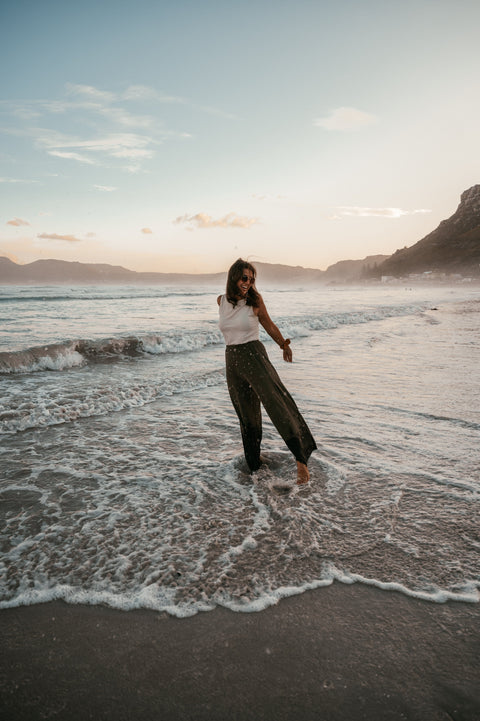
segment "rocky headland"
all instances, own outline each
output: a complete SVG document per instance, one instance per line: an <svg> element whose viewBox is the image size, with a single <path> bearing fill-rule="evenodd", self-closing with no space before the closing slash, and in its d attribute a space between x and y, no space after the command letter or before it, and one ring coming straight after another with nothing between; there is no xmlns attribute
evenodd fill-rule
<svg viewBox="0 0 480 721"><path fill-rule="evenodd" d="M449 218L441 222L437 228L411 247L398 250L388 258L371 270L370 277L408 277L412 275L432 274L439 278L458 275L464 277L480 278L480 187L478 183L462 193L460 203L455 213Z"/></svg>

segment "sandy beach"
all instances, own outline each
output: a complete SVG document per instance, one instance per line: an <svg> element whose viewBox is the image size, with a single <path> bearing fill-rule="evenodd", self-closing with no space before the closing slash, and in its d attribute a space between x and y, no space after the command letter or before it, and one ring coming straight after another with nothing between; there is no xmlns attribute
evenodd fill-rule
<svg viewBox="0 0 480 721"><path fill-rule="evenodd" d="M3 610L0 615L2 643L0 716L10 721L44 719L83 720L87 719L144 720L214 719L263 720L324 719L331 721L367 719L425 721L447 719L474 721L480 717L479 648L479 604L457 603L436 604L362 585L334 585L292 597L260 613L235 613L221 608L182 620L146 610L124 612L96 606L76 606L58 602Z"/></svg>

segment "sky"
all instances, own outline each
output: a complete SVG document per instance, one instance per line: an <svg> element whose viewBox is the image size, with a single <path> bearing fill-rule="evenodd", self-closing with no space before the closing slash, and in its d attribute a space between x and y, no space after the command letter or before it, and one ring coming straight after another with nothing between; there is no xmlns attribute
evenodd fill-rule
<svg viewBox="0 0 480 721"><path fill-rule="evenodd" d="M238 258L324 269L337 261L389 253L417 242L457 209L462 191L480 182L480 43L480 3L476 0L254 0L82 0L15 0L0 7L0 253L22 264L44 258L119 265L138 271L181 272L220 272Z"/></svg>

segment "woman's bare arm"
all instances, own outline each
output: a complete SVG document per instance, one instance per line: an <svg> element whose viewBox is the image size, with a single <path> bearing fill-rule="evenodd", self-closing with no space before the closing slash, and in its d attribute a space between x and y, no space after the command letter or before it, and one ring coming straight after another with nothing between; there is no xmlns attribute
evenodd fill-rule
<svg viewBox="0 0 480 721"><path fill-rule="evenodd" d="M260 304L255 310L256 313L262 326L270 336L283 350L283 359L287 362L292 362L292 352L289 344L289 340L285 340L279 329L269 316L263 298L260 297Z"/></svg>

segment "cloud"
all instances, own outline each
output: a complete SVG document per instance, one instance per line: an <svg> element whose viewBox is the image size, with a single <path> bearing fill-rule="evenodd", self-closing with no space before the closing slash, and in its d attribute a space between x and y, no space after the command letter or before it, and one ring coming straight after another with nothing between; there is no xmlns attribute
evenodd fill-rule
<svg viewBox="0 0 480 721"><path fill-rule="evenodd" d="M131 133L114 133L93 139L87 140L82 140L63 134L47 131L40 135L39 141L42 145L48 148L75 148L90 152L100 152L111 153L118 152L126 148L145 147L152 140L144 136Z"/></svg>
<svg viewBox="0 0 480 721"><path fill-rule="evenodd" d="M66 90L69 95L78 95L86 97L95 101L97 101L109 103L114 101L116 97L114 93L107 91L103 91L89 85L66 83Z"/></svg>
<svg viewBox="0 0 480 721"><path fill-rule="evenodd" d="M31 121L35 120L41 117L41 112L33 107L27 105L23 107L18 106L13 109L13 113L16 117L20 119L20 120Z"/></svg>
<svg viewBox="0 0 480 721"><path fill-rule="evenodd" d="M259 201L266 201L273 202L284 201L288 199L287 196L278 194L277 195L263 194L252 194L251 197Z"/></svg>
<svg viewBox="0 0 480 721"><path fill-rule="evenodd" d="M130 116L128 112L123 109L112 108L114 104L126 101L140 102L153 101L164 104L180 104L192 107L205 113L229 119L233 119L237 116L214 107L198 105L180 96L164 94L151 87L142 85L131 85L122 93L116 94L112 92L100 90L93 86L68 83L66 84L68 94L82 98L89 104L91 108L103 113L109 114L119 122L132 125L136 122L141 124L153 122L154 118L142 116Z"/></svg>
<svg viewBox="0 0 480 721"><path fill-rule="evenodd" d="M144 85L131 85L119 91L103 90L88 84L67 83L62 97L50 99L12 100L0 101L1 114L11 114L11 127L1 127L0 132L31 139L37 148L58 159L73 161L81 164L120 168L129 172L139 172L155 154L157 146L173 138L191 138L192 134L182 129L166 127L161 121L159 105L174 104L206 113L227 117L234 117L216 108L196 106L191 100L173 95L163 94L155 89ZM147 108L151 113L143 114L129 111ZM64 128L66 132L58 132L52 126ZM6 179L2 182L14 182Z"/></svg>
<svg viewBox="0 0 480 721"><path fill-rule="evenodd" d="M116 107L108 102L104 102L100 94L99 100L92 100L66 101L60 100L39 102L39 107L43 110L55 114L66 113L70 111L74 112L79 116L79 111L87 111L107 118L117 124L129 127L149 127L153 124L154 120L153 116L139 115L134 115L122 107ZM41 117L38 111L30 117ZM116 100L112 94L112 101ZM27 117L24 112L24 117Z"/></svg>
<svg viewBox="0 0 480 721"><path fill-rule="evenodd" d="M0 183L8 183L17 184L21 183L30 184L37 183L40 181L34 180L29 180L10 178L4 177L0 177Z"/></svg>
<svg viewBox="0 0 480 721"><path fill-rule="evenodd" d="M156 89L143 85L131 85L122 93L117 94L110 91L99 90L93 86L80 84L67 83L66 88L69 95L79 96L100 104L112 104L121 101L141 101L154 100L166 103L177 103L182 104L186 103L186 99L176 96L166 95L159 93Z"/></svg>
<svg viewBox="0 0 480 721"><path fill-rule="evenodd" d="M373 124L377 122L377 118L375 116L352 107L340 107L335 109L327 116L320 118L314 119L314 125L328 130L339 131L354 131Z"/></svg>
<svg viewBox="0 0 480 721"><path fill-rule="evenodd" d="M251 218L239 216L232 212L219 219L214 219L209 215L205 213L198 213L191 216L187 215L181 216L175 219L174 223L186 225L190 230L194 227L201 229L212 228L216 227L221 228L238 228L247 229L260 222L258 218Z"/></svg>
<svg viewBox="0 0 480 721"><path fill-rule="evenodd" d="M98 114L110 120L116 124L131 128L148 128L159 123L153 115L134 115L118 104L124 101L140 102L155 101L165 103L186 103L183 99L178 97L162 95L152 88L141 85L130 86L125 92L118 94L108 91L104 91L88 85L78 85L67 83L67 93L80 98L79 102L69 103L57 102L58 109L70 107L82 108ZM50 109L55 112L55 105L50 102Z"/></svg>
<svg viewBox="0 0 480 721"><path fill-rule="evenodd" d="M89 165L100 165L112 167L112 159L125 170L137 172L144 161L154 157L154 147L163 142L169 135L153 117L136 115L115 104L117 100L115 94L98 90L91 86L81 86L67 85L67 91L73 98L56 101L30 101L31 105L44 115L66 113L65 125L73 115L76 125L83 124L85 131L84 136L56 131L52 128L30 124L16 125L9 128L0 128L3 132L33 139L35 146L53 157ZM144 133L143 129L154 126L154 137ZM16 104L12 102L6 106L14 116ZM3 182L15 182L4 177ZM134 128L139 128L139 132L133 132Z"/></svg>
<svg viewBox="0 0 480 721"><path fill-rule="evenodd" d="M113 192L117 190L119 188L112 186L94 185L93 187L97 190L103 192Z"/></svg>
<svg viewBox="0 0 480 721"><path fill-rule="evenodd" d="M129 101L141 101L154 100L168 104L186 104L187 101L182 97L166 95L160 93L151 87L140 85L133 85L128 87L126 91L121 95L121 99Z"/></svg>
<svg viewBox="0 0 480 721"><path fill-rule="evenodd" d="M56 240L71 242L81 242L81 239L77 238L72 235L59 235L55 233L50 234L48 233L43 233L41 234L37 234L37 237L41 239Z"/></svg>
<svg viewBox="0 0 480 721"><path fill-rule="evenodd" d="M37 144L46 149L48 154L57 157L75 160L82 163L97 165L101 165L105 163L104 157L127 159L136 161L153 157L154 153L149 146L158 142L147 136L134 133L113 133L93 139L81 139L52 131L44 130L38 133Z"/></svg>
<svg viewBox="0 0 480 721"><path fill-rule="evenodd" d="M340 206L337 210L341 216L368 217L398 218L402 216L432 212L428 209L404 210L400 208L375 208L367 207L345 206ZM332 216L336 219L339 216Z"/></svg>
<svg viewBox="0 0 480 721"><path fill-rule="evenodd" d="M123 100L152 100L157 99L158 93L152 88L147 86L141 85L133 85L128 87L126 91L122 95Z"/></svg>
<svg viewBox="0 0 480 721"><path fill-rule="evenodd" d="M201 112L229 120L234 120L238 117L233 114L214 107L208 106L201 106L193 105L192 107L201 111Z"/></svg>
<svg viewBox="0 0 480 721"><path fill-rule="evenodd" d="M154 121L153 117L144 115L134 115L122 108L107 107L99 109L99 113L116 123L128 127L135 127L146 128L151 127Z"/></svg>
<svg viewBox="0 0 480 721"><path fill-rule="evenodd" d="M48 150L48 154L52 156L57 157L64 159L68 159L75 160L82 163L93 165L97 165L96 161L84 155L78 153L61 151L57 150Z"/></svg>
<svg viewBox="0 0 480 721"><path fill-rule="evenodd" d="M127 147L118 147L118 149L113 149L109 151L112 157L122 158L139 159L144 159L153 157L154 151L143 148Z"/></svg>
<svg viewBox="0 0 480 721"><path fill-rule="evenodd" d="M144 234L152 234L153 232L150 228L146 227L144 228L142 228L141 231Z"/></svg>
<svg viewBox="0 0 480 721"><path fill-rule="evenodd" d="M5 223L8 225L17 226L15 227L24 226L28 226L32 225L27 221L19 218L15 218Z"/></svg>

